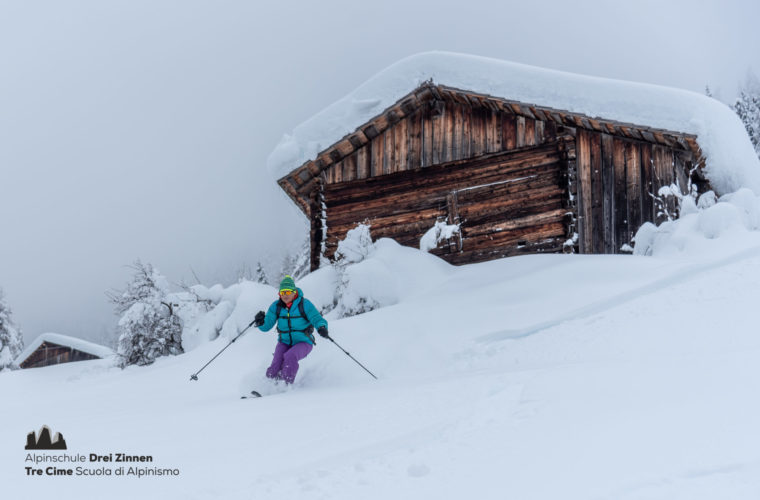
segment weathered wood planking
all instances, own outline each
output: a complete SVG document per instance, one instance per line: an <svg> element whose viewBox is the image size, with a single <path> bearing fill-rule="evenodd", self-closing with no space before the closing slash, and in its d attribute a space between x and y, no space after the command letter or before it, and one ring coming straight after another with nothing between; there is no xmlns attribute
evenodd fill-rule
<svg viewBox="0 0 760 500"><path fill-rule="evenodd" d="M462 239L456 239L446 248L448 252L484 252L486 246L515 245L520 241L545 243L551 238L565 239L564 221L566 188L560 185L562 166L555 146L493 156L486 160L478 160L444 167L438 166L403 173L399 172L377 178L325 186L325 204L328 214L325 253L328 258L333 255L338 243L357 222L366 221L370 224L373 238L391 237L402 243L417 245L422 234L438 220L459 220L462 225Z"/></svg>
<svg viewBox="0 0 760 500"><path fill-rule="evenodd" d="M327 168L325 179L326 184L335 184L384 175L455 161L467 160L475 157L543 144L555 141L554 122L547 126L545 122L511 114L506 114L480 107L473 107L455 102L445 103L439 101L400 119L395 123L366 142L363 146Z"/></svg>

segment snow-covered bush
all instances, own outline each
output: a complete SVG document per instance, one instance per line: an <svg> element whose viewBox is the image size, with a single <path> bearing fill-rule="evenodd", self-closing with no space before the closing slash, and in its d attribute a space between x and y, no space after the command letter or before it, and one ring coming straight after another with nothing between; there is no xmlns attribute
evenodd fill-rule
<svg viewBox="0 0 760 500"><path fill-rule="evenodd" d="M0 289L0 370L18 368L15 364L16 357L20 354L23 349L23 338L20 330L14 323L11 317L12 311L5 301L2 289Z"/></svg>
<svg viewBox="0 0 760 500"><path fill-rule="evenodd" d="M182 335L182 345L185 350L191 350L204 343L222 336L229 339L233 338L252 321L257 311L267 308L277 297L277 290L271 286L250 281L242 281L226 288L219 284L209 287L198 285L191 287L192 296L205 304L205 311L191 308L192 302L183 301L182 297L172 298L180 304L179 313L185 325Z"/></svg>
<svg viewBox="0 0 760 500"><path fill-rule="evenodd" d="M336 254L338 258L334 264L337 286L335 311L331 314L335 318L352 316L395 304L407 296L426 291L428 287L432 289L447 273L450 265L441 259L426 252L403 246L391 239L383 238L372 243L369 226L360 225L347 233L346 238L340 242Z"/></svg>
<svg viewBox="0 0 760 500"><path fill-rule="evenodd" d="M460 224L448 224L443 221L438 221L421 237L419 249L426 252L436 248L440 242L445 241L451 238L460 231Z"/></svg>
<svg viewBox="0 0 760 500"><path fill-rule="evenodd" d="M176 305L168 298L169 292L168 281L151 265L138 261L133 265L134 274L132 280L123 292L113 292L108 294L120 318L118 325L118 337L117 351L120 366L125 367L129 365L147 365L153 363L158 357L183 353L181 334L182 334L182 322L175 310Z"/></svg>
<svg viewBox="0 0 760 500"><path fill-rule="evenodd" d="M760 239L760 199L750 189L741 189L717 199L713 191L708 191L695 200L694 197L684 196L681 201L680 215L678 219L665 221L659 226L646 222L636 233L635 240L634 255L663 255L689 251L693 252L708 251L720 239L727 245L731 245L731 236L738 233L757 232Z"/></svg>

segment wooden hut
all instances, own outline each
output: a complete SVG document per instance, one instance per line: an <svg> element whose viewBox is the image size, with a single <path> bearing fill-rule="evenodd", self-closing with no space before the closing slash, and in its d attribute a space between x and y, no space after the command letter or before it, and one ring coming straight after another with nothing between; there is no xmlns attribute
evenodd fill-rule
<svg viewBox="0 0 760 500"><path fill-rule="evenodd" d="M96 359L101 359L113 355L113 351L109 348L80 339L63 335L51 333L41 334L18 355L17 361L20 368L32 368L48 366L63 363Z"/></svg>
<svg viewBox="0 0 760 500"><path fill-rule="evenodd" d="M311 269L319 266L320 256L332 257L341 238L358 223L369 223L373 239L390 237L405 245L418 247L421 236L438 221L460 225L460 232L431 251L456 265L527 253L546 252L616 253L627 250L637 229L646 221L661 222L666 211L676 212L674 200L656 200L659 187L676 183L685 188L690 181L703 191L707 184L700 171L704 163L695 135L605 119L426 82L388 108L277 181L311 221Z"/></svg>

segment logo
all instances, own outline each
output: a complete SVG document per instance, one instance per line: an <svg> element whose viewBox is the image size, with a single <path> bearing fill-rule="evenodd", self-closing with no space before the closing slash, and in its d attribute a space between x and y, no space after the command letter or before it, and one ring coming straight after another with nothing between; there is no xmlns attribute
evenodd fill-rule
<svg viewBox="0 0 760 500"><path fill-rule="evenodd" d="M27 443L25 447L26 450L66 450L67 446L64 438L60 432L55 434L55 439L51 439L51 432L48 426L44 425L37 436L34 431L27 434Z"/></svg>

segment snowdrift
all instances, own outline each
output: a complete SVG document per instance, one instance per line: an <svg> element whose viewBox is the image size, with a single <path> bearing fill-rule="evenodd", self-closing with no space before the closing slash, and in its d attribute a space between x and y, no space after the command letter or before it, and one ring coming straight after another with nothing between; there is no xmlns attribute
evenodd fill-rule
<svg viewBox="0 0 760 500"><path fill-rule="evenodd" d="M104 359L0 374L4 413L0 439L9 446L0 456L8 496L71 498L255 499L310 498L476 498L755 499L760 492L760 436L756 431L760 341L755 329L760 263L756 196L744 190L685 210L684 218L639 235L638 249L652 255L533 255L455 268L428 254L384 240L353 248L358 253L342 269L327 268L300 281L307 296L329 309L331 336L381 378L376 381L323 339L302 365L294 388L270 386L263 376L275 342L274 334L254 331L242 337L193 382L188 379L276 296L273 288L246 282L229 287L196 288L195 292L210 304L208 312L198 311L187 332L197 344L184 355L160 358L154 365L120 370ZM139 467L177 470L179 475L35 477L26 475L25 436L43 425L63 434L71 453L150 455L154 461ZM338 319L341 288L375 309ZM253 388L266 393L263 399L240 400L240 394ZM114 469L103 463L85 465L94 470Z"/></svg>

